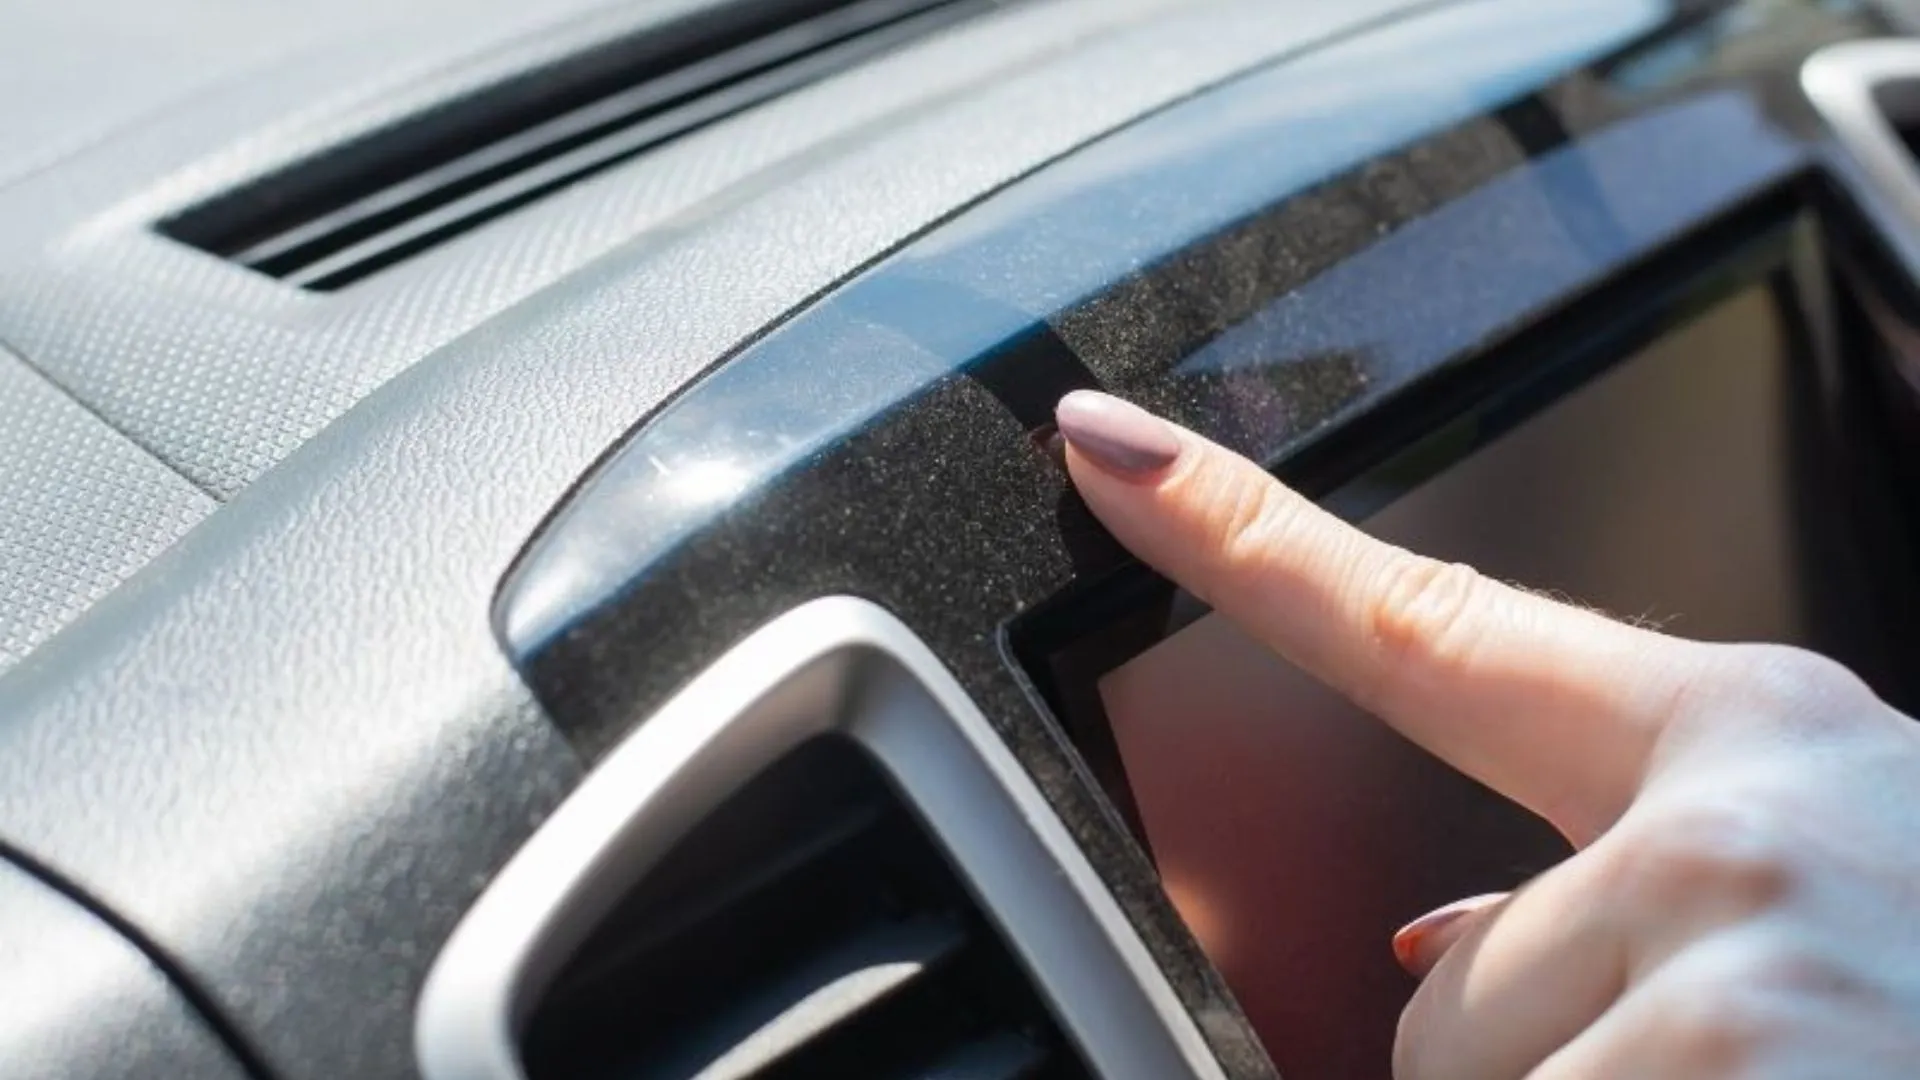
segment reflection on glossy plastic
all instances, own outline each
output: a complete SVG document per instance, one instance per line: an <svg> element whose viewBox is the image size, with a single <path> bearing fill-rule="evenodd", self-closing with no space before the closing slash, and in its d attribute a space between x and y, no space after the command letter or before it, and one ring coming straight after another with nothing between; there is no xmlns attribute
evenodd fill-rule
<svg viewBox="0 0 1920 1080"><path fill-rule="evenodd" d="M1464 232L1459 242L1483 247L1516 217L1513 204L1542 206L1564 232L1515 238L1515 276L1498 287L1545 298L1594 268L1649 245L1754 172L1751 105L1739 98L1639 120L1614 137L1629 143L1712 145L1715 125L1738 132L1722 158L1702 152L1692 191L1645 193L1597 153L1552 148L1526 169L1530 150L1492 114L1558 76L1628 44L1670 15L1665 2L1471 0L1383 26L1218 88L1136 123L990 198L839 289L691 389L608 462L526 557L501 608L502 634L519 651L537 651L703 526L945 378L978 378L1031 426L1035 402L1010 402L1022 372L982 377L997 360L1056 368L1037 383L1044 393L1091 383L1119 390L1264 460L1492 327L1452 310L1429 322L1387 312L1377 334L1337 343L1301 335L1300 310L1343 310L1366 319L1371 276L1404 256L1386 251L1371 262L1354 243L1433 245L1418 229ZM1471 281L1435 274L1447 304L1508 314ZM1431 149L1394 160L1392 152L1426 136ZM1372 230L1335 227L1348 215L1376 223ZM1367 175L1330 180L1367 161ZM1497 184L1478 204L1461 196Z"/></svg>

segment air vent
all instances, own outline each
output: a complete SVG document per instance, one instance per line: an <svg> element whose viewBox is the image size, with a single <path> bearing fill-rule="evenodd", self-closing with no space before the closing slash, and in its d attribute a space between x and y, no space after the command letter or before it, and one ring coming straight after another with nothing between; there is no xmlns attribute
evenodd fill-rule
<svg viewBox="0 0 1920 1080"><path fill-rule="evenodd" d="M779 1080L831 1077L841 1080L1078 1080L1089 1076L1020 968L931 840L857 745L839 736L816 737L771 766L689 833L574 955L533 1009L521 1052L528 1080Z"/></svg>
<svg viewBox="0 0 1920 1080"><path fill-rule="evenodd" d="M738 0L676 23L617 40L408 120L199 205L159 224L161 233L299 287L323 291L341 288L649 149L996 4L994 0Z"/></svg>

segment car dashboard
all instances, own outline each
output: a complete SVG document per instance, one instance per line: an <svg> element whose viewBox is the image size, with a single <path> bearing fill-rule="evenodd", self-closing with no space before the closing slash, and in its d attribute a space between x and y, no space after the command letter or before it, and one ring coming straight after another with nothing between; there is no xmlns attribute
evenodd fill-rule
<svg viewBox="0 0 1920 1080"><path fill-rule="evenodd" d="M1096 387L1138 401L1230 446L1367 529L1704 637L1792 639L1838 657L1910 711L1920 467L1920 51L1906 6L1837 0L1276 3L1271 0L712 0L338 4L303 12L232 3L17 3L16 94L0 111L0 1017L8 1076L546 1080L553 1077L1385 1077L1404 979L1386 946L1394 924L1466 892L1510 887L1565 853L1550 831L1325 702L1285 671L1223 666L1246 649L1099 528L1064 477L1050 412L1062 393ZM1265 897L1313 933L1289 939L1261 915ZM1262 855L1219 840L1271 827Z"/></svg>

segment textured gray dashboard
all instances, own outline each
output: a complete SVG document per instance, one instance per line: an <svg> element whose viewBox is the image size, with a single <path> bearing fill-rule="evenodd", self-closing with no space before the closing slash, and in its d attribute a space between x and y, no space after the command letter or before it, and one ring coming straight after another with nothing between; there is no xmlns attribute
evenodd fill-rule
<svg viewBox="0 0 1920 1080"><path fill-rule="evenodd" d="M211 1031L147 958L99 919L15 866L0 861L0 1068L10 1080L148 1080L155 1077L242 1080L245 1075Z"/></svg>
<svg viewBox="0 0 1920 1080"><path fill-rule="evenodd" d="M171 543L216 506L213 499L83 408L15 357L0 350L0 673L8 668Z"/></svg>
<svg viewBox="0 0 1920 1080"><path fill-rule="evenodd" d="M55 122L78 124L97 112L121 117L105 134L62 148L65 157L0 189L0 338L125 433L220 499L231 495L407 363L624 236L616 207L603 206L591 217L468 238L467 259L424 260L370 288L332 296L304 293L159 236L152 225L178 209L435 102L621 31L660 21L715 0L541 0L367 0L314 4L224 0L86 0L49 22L62 30L37 43L38 15L20 38L0 7L0 36L17 51L59 50L51 70L85 69L104 90L67 101L50 75L31 87L34 103L47 96ZM122 26L152 30L149 59L120 72L94 63L86 32L103 42L101 61L121 60L114 46ZM0 107L0 134L20 117L38 109Z"/></svg>
<svg viewBox="0 0 1920 1080"><path fill-rule="evenodd" d="M160 116L171 106L195 95L211 95L298 56L333 44L433 25L458 30L461 14L484 23L514 10L541 6L490 0L331 0L325 3L263 2L259 0L7 0L0 7L0 176L4 183ZM551 13L580 3L546 5Z"/></svg>
<svg viewBox="0 0 1920 1080"><path fill-rule="evenodd" d="M260 3L256 0L6 0L0 3L0 310L0 340L26 354L0 354L0 670L6 669L215 508L218 502L362 394L390 369L346 361L353 348L333 341L328 355L293 348L255 331L274 326L278 297L238 302L196 291L193 276L143 265L125 252L170 247L150 234L146 211L115 219L121 204L176 182L170 175L214 152L245 160L264 154L281 126L330 135L316 117L352 112L327 102L398 78L427 83L454 58L608 0L575 0L530 6L509 0L346 0L323 4ZM217 277L228 270L211 260L188 263ZM283 339L305 340L298 328L279 327ZM384 345L360 350L393 355Z"/></svg>
<svg viewBox="0 0 1920 1080"><path fill-rule="evenodd" d="M578 778L579 764L507 666L490 632L490 602L500 577L543 517L601 452L668 395L765 326L953 209L1136 115L1262 61L1411 3L1159 0L1058 0L1014 9L895 59L840 78L576 190L591 208L626 199L645 207L596 240L513 239L494 227L377 282L417 304L367 300L350 334L329 302L284 291L131 230L162 207L287 147L176 178L79 227L80 209L131 189L134 167L174 161L164 121L119 144L105 182L28 183L47 218L0 206L0 234L37 236L35 255L0 280L0 334L18 334L29 357L146 445L225 495L365 392L369 395L0 681L0 841L30 854L142 929L282 1076L408 1077L410 1008L433 953L482 884ZM435 335L417 331L470 277L512 284L440 326L440 334L600 244L612 252L411 366L347 348L392 339L424 350ZM290 103L285 74L207 107L265 114ZM534 231L596 228L561 211L569 196L516 220ZM73 304L61 320L32 311L33 274L66 275L41 302ZM311 399L297 418L258 396L255 377ZM187 307L174 313L130 300L158 295ZM303 120L288 120L291 141L318 138ZM123 326L116 301L150 322ZM243 420L271 438L234 439Z"/></svg>

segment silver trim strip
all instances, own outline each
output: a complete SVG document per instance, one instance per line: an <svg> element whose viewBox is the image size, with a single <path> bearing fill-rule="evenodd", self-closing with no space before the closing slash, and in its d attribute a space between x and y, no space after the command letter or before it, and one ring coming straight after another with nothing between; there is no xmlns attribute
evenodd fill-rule
<svg viewBox="0 0 1920 1080"><path fill-rule="evenodd" d="M1095 1073L1110 1080L1223 1080L1223 1073L1144 945L1037 788L948 671L902 622L868 601L839 597L810 602L771 623L728 652L615 749L505 867L456 929L430 973L415 1020L416 1053L426 1080L524 1080L516 1042L528 1006L573 947L686 832L755 773L809 737L838 730L869 751L940 842L1034 979Z"/></svg>
<svg viewBox="0 0 1920 1080"><path fill-rule="evenodd" d="M1800 77L1802 89L1869 181L1911 227L1920 228L1920 168L1875 99L1875 88L1895 81L1920 81L1920 40L1884 39L1841 43L1818 51L1803 64Z"/></svg>

